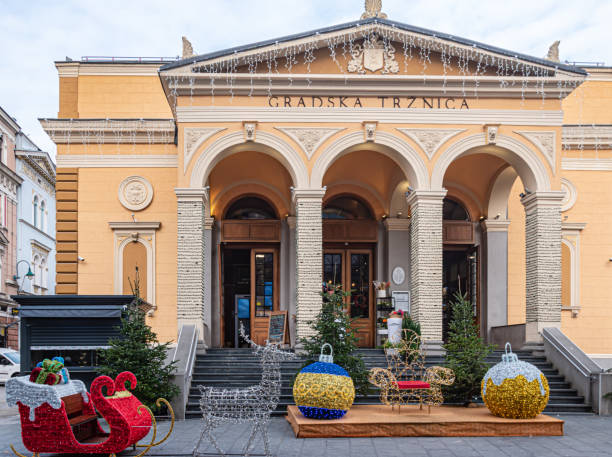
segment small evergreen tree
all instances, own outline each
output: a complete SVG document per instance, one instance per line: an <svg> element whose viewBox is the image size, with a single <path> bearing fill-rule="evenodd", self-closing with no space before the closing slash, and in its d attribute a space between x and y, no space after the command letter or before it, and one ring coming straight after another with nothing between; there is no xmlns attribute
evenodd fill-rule
<svg viewBox="0 0 612 457"><path fill-rule="evenodd" d="M135 282L130 281L130 285L135 296L122 319L122 324L118 329L121 334L121 338L110 339L110 348L99 352L99 364L98 371L102 374L115 378L120 372L129 371L137 377L137 386L133 393L140 401L154 411L159 410L155 404L156 399L162 397L169 401L179 392L178 387L171 383L176 362L166 365L166 356L170 343L160 344L156 335L146 323L145 313L140 306L145 302L140 297L138 266L136 269Z"/></svg>
<svg viewBox="0 0 612 457"><path fill-rule="evenodd" d="M351 319L345 309L344 299L350 294L343 292L341 285L325 285L322 293L323 301L322 308L314 321L308 323L316 333L313 337L300 339L308 356L304 366L319 360L322 345L328 343L332 346L334 362L344 368L348 372L354 383L357 393L364 395L369 392L368 372L362 358L354 353L357 348L358 339L352 324L354 319Z"/></svg>
<svg viewBox="0 0 612 457"><path fill-rule="evenodd" d="M467 296L457 292L452 303L452 318L449 326L448 341L444 346L446 352L446 366L455 372L455 381L453 385L445 387L444 399L453 402L468 404L478 398L480 391L481 381L488 369L485 359L493 349L492 345L486 345L478 335L478 329L474 320L472 304L467 298Z"/></svg>

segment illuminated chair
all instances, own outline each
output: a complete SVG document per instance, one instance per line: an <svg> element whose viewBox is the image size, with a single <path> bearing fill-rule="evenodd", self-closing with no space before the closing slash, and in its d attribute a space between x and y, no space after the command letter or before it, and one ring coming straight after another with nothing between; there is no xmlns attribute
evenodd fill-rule
<svg viewBox="0 0 612 457"><path fill-rule="evenodd" d="M421 337L413 331L405 329L403 338L396 348L386 348L385 352L388 365L387 369L381 368L372 368L369 373L369 382L380 388L380 401L384 404L391 406L392 410L397 405L400 412L401 405L418 404L421 410L424 404L428 406L428 413L432 406L438 406L443 403L442 386L452 384L455 379L454 372L448 368L436 366L425 369L425 357L421 349Z"/></svg>

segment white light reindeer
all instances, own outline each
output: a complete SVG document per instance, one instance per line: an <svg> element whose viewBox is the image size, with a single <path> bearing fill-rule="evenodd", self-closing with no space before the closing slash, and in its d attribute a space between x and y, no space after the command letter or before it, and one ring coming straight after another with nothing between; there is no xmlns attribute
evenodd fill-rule
<svg viewBox="0 0 612 457"><path fill-rule="evenodd" d="M260 383L243 389L222 389L205 386L199 386L201 394L200 406L203 416L203 426L200 438L193 452L194 457L198 456L198 450L202 441L206 436L220 455L225 456L224 451L220 448L213 435L213 429L225 422L234 423L251 422L253 426L248 440L244 449L244 455L248 457L251 445L258 431L262 433L266 456L271 456L269 444L268 430L271 414L275 409L280 399L281 389L281 380L280 361L294 359L296 354L282 350L276 345L269 344L265 346L257 345L247 337L241 324L240 331L242 338L255 348L255 354L260 357L262 368L262 378Z"/></svg>

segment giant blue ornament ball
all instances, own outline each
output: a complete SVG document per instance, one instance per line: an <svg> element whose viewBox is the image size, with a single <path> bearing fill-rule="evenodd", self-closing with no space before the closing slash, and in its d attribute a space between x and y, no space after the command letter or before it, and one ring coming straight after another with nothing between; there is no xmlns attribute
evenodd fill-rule
<svg viewBox="0 0 612 457"><path fill-rule="evenodd" d="M294 400L300 411L305 417L317 419L338 419L344 416L354 402L355 392L353 382L346 370L338 365L333 363L319 361L304 367L297 376L293 388Z"/></svg>

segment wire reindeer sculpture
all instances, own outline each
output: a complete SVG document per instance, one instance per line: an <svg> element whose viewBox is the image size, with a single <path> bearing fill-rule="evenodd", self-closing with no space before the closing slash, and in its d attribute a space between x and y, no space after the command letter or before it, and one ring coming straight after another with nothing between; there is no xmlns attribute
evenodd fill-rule
<svg viewBox="0 0 612 457"><path fill-rule="evenodd" d="M213 434L213 430L223 423L252 423L253 427L243 452L243 456L248 456L255 437L258 431L262 434L265 452L265 456L271 456L268 431L271 414L276 408L280 400L281 388L281 361L297 358L295 354L287 351L281 350L278 345L269 344L262 346L255 344L246 334L241 323L240 330L241 337L255 349L255 353L260 359L262 367L262 378L260 383L243 389L223 389L205 386L199 386L201 394L200 403L203 424L201 434L192 456L196 457L202 441L206 438L210 441L220 455L225 456L225 452L219 446Z"/></svg>

